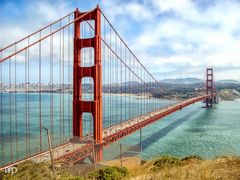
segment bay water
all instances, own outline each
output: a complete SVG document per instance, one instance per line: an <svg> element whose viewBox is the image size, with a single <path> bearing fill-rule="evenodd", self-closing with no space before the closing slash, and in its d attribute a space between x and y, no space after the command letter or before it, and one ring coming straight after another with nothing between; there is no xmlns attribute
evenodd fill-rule
<svg viewBox="0 0 240 180"><path fill-rule="evenodd" d="M201 108L205 105L200 102L187 107L152 124L142 129L142 153L141 155L143 159L150 159L162 155L171 155L179 157L183 157L191 155L197 155L203 158L214 158L218 156L231 155L240 155L240 101L222 101L210 109ZM26 98L26 94L22 93L11 94L7 93L2 93L1 120L1 135L3 135L0 146L4 153L1 153L1 165L12 162L36 153L40 151L39 139L42 135L42 150L47 150L47 139L46 134L43 130L41 135L39 130L40 124L40 118L43 125L49 128L53 135L53 142L55 146L67 142L72 135L72 95L68 94L61 95L55 94L41 93L40 97L38 93L30 93ZM146 102L144 98L130 95L126 96L103 94L103 113L104 127L119 123L123 120L134 117L140 113L148 112L157 107L162 107L176 102L172 100L151 99ZM140 135L139 131L121 140L121 143L127 146L140 145ZM92 133L92 124L91 115L86 114L84 125L84 134ZM41 106L41 119L39 108L40 104ZM51 102L54 106L51 110ZM107 147L105 154L109 152ZM41 104L38 103L41 97ZM26 123L29 125L26 130ZM147 105L143 105L144 101ZM28 109L26 116L26 109Z"/></svg>

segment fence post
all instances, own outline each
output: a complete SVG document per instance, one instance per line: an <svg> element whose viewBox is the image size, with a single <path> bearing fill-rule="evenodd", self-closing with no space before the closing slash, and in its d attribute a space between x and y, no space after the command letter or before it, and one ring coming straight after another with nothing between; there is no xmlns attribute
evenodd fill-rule
<svg viewBox="0 0 240 180"><path fill-rule="evenodd" d="M93 157L94 165L94 169L96 172L96 163L95 150L95 146L94 139L92 139L92 145L93 151L92 149L93 153Z"/></svg>
<svg viewBox="0 0 240 180"><path fill-rule="evenodd" d="M120 142L120 160L121 168L123 168L123 163L122 150L122 144Z"/></svg>
<svg viewBox="0 0 240 180"><path fill-rule="evenodd" d="M140 161L141 163L142 155L142 127L140 130Z"/></svg>

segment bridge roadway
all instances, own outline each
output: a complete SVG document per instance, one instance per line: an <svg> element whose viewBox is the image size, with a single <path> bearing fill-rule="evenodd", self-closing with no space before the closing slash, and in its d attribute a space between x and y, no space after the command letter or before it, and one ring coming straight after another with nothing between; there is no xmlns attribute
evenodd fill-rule
<svg viewBox="0 0 240 180"><path fill-rule="evenodd" d="M103 146L110 144L119 140L127 136L148 125L156 121L185 107L215 95L216 94L203 95L185 100L180 102L161 109L156 110L128 120L110 127L103 129ZM73 138L71 141L57 147L52 150L53 158L58 161L63 161L66 163L72 164L82 159L83 159L92 154L93 150L92 141L88 139L92 139L92 136L88 136L81 140L78 138ZM27 160L31 160L35 162L41 162L50 160L50 155L49 151L44 151L44 152L37 154L27 158L5 166L0 168L0 170L5 168L10 167Z"/></svg>

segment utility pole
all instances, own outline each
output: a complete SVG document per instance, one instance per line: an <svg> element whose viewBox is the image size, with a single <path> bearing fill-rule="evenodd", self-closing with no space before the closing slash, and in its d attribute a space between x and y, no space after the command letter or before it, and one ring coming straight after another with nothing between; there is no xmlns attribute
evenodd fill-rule
<svg viewBox="0 0 240 180"><path fill-rule="evenodd" d="M48 137L48 143L50 155L51 160L51 164L54 178L54 180L56 179L55 171L54 167L54 163L52 151L51 137L49 132L48 128L47 128L42 125L42 129L43 127L44 131L45 129Z"/></svg>

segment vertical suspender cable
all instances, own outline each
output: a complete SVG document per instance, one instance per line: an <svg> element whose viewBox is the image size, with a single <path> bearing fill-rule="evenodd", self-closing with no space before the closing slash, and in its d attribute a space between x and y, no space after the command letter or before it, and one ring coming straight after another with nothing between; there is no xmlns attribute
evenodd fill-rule
<svg viewBox="0 0 240 180"><path fill-rule="evenodd" d="M15 113L14 111L15 115L15 133L16 149L16 160L18 160L18 136L17 138L18 134L18 130L17 117L17 93L16 95L17 87L17 77L16 79L17 74L17 70L16 66L17 62L16 63L17 59L17 55L15 55L15 59L14 63L15 67L14 73L15 71L14 75L15 73L14 84L15 93L14 91L15 102L14 105L15 103ZM16 46L16 42L15 44L15 54L16 52L17 48Z"/></svg>
<svg viewBox="0 0 240 180"><path fill-rule="evenodd" d="M121 96L120 102L121 100L120 104L121 104L120 110L122 111L120 111L121 117L120 115L121 121L121 128L122 126L122 117L123 119L122 115L123 111L122 109L123 107L122 102L123 104L122 98L123 100L123 84L122 80L123 78L122 79L123 74L122 70L123 70L122 64L124 63L120 62L121 67L120 68L120 75L121 73L120 77L120 81L121 91L120 98ZM122 59L122 41L119 43L121 44L120 49L121 54L120 55Z"/></svg>
<svg viewBox="0 0 240 180"><path fill-rule="evenodd" d="M25 81L24 86L25 90L24 94L25 100L25 149L27 157L29 155L28 152L28 129L27 124L28 126L27 119L27 50L25 50L25 62L24 60L25 66Z"/></svg>
<svg viewBox="0 0 240 180"><path fill-rule="evenodd" d="M54 84L53 75L53 45L54 35L51 35L50 38L50 92L51 90L50 99L50 121L51 131L52 137L51 135L53 147L56 144L54 144L55 142L55 138L54 134L55 136L54 129L54 103L53 88ZM52 26L50 26L50 32L52 32Z"/></svg>
<svg viewBox="0 0 240 180"><path fill-rule="evenodd" d="M29 70L30 56L30 48L28 48L27 55L27 125L28 129L27 127L28 135L28 151L30 154L30 148L31 150L30 145L31 147L30 138L30 126L29 121L30 117L29 119L30 113L30 109L29 94L29 89L30 83L29 76L29 72L30 68ZM28 47L30 43L30 37L28 37Z"/></svg>
<svg viewBox="0 0 240 180"><path fill-rule="evenodd" d="M115 74L114 72L115 76L115 80L114 85L115 83L115 91L114 89L115 93L114 91L115 94L117 90L116 88L118 85L118 79L117 64L117 58L115 54L114 66L115 66L114 70L115 68ZM118 105L117 100L118 100L116 95L114 95L115 103L115 110L114 114L116 118L114 118L115 120L114 124L118 123L117 122L118 109ZM117 36L115 32L115 51L117 54Z"/></svg>
<svg viewBox="0 0 240 180"><path fill-rule="evenodd" d="M0 118L1 122L0 120L1 126L1 144L2 148L1 153L1 157L2 165L5 164L4 153L4 146L3 131L3 111L2 106L3 102L2 104L3 92L3 85L2 70L2 64L4 63L0 63L0 84L1 88L0 99ZM1 52L1 60L2 58L2 50Z"/></svg>
<svg viewBox="0 0 240 180"><path fill-rule="evenodd" d="M142 81L141 84L141 97L142 95L141 100L141 114L145 113L143 111L143 85L144 85ZM142 77L143 75L142 69L140 65L140 70L142 80L144 78Z"/></svg>
<svg viewBox="0 0 240 180"><path fill-rule="evenodd" d="M131 104L131 81L130 83L131 79L131 74L130 70L128 70L129 78L128 82L129 84L129 89L128 104L128 110L129 108L128 113L128 119L132 118L130 117L130 113L131 111L130 110L131 106L130 102ZM128 51L129 68L130 67L131 69L131 64L130 51Z"/></svg>
<svg viewBox="0 0 240 180"><path fill-rule="evenodd" d="M9 115L10 131L10 155L11 161L13 160L12 153L12 103L11 88L12 88L11 81L11 58L9 58Z"/></svg>
<svg viewBox="0 0 240 180"><path fill-rule="evenodd" d="M102 45L103 49L102 47L104 54L102 55L103 57L103 61L102 59L103 64L102 69L103 67L102 72L104 73L103 76L103 88L105 83L106 85L107 83L107 77L106 79L107 75L106 77L107 73L106 75L107 67L106 69L107 65L106 49L105 43L104 45L101 40ZM106 110L108 106L106 104L107 102L106 97L107 99L107 95L106 94L103 98L103 105L104 105L106 106L103 106L103 128L105 128L107 113L106 115ZM106 26L105 22L105 18L103 18L102 18L102 14L101 17L102 20L103 19L103 36L104 40L106 39L106 34L105 30ZM106 93L103 89L102 92L105 92Z"/></svg>
<svg viewBox="0 0 240 180"><path fill-rule="evenodd" d="M142 115L142 102L141 104L142 100L141 95L140 97L140 108L139 106L140 115ZM140 74L137 76L141 77L141 70L139 66L139 63L137 63L138 74ZM140 87L140 96L142 92L142 83L140 78L139 77L140 81L140 84L141 82Z"/></svg>
<svg viewBox="0 0 240 180"><path fill-rule="evenodd" d="M64 52L65 48L64 43L65 39L64 38L64 32L65 34L64 29L63 27L63 38L62 42L63 40L62 47L62 57L63 55L62 60L62 80L63 84L62 82L63 86L61 91L62 93L62 97L63 95L62 100L62 110L63 126L63 142L65 142L65 132L64 134L65 128L64 129L65 124L64 122L65 120L65 119L64 114L65 116L64 110L65 112L64 103L65 105L64 101L65 97L64 99L65 92L64 94L65 87L64 76L65 75L64 66L65 63L63 62L65 61L64 54L65 56Z"/></svg>
<svg viewBox="0 0 240 180"><path fill-rule="evenodd" d="M61 85L62 79L62 64L61 66L62 60L62 48L61 50L62 46L61 48L62 42L62 30L60 30L59 36L60 34L59 50L59 85L60 101L59 112L60 128L60 140L59 142L61 145L62 141L62 129L63 131L62 126L62 92L61 94L62 90L62 83ZM62 25L61 24L62 22L60 21L60 29Z"/></svg>
<svg viewBox="0 0 240 180"><path fill-rule="evenodd" d="M110 70L109 68L110 76L109 74L110 81L109 86L110 84L110 95L109 93L110 99L110 104L109 108L110 114L109 118L110 124L110 133L111 135L112 126L111 128L112 124L111 122L112 112L112 93L111 95L112 91L111 88L112 90L112 73L111 69L112 63L112 53L110 50L110 57L109 61L110 65ZM111 26L110 29L110 47L111 45L111 37L112 39L111 35L112 36L111 32L112 34L111 30Z"/></svg>
<svg viewBox="0 0 240 180"><path fill-rule="evenodd" d="M41 105L42 107L41 96L41 40L39 43L39 127L40 133L39 131L40 135L40 152L42 152L42 112ZM41 38L41 30L40 32L40 40Z"/></svg>
<svg viewBox="0 0 240 180"><path fill-rule="evenodd" d="M149 75L149 80L148 84L149 82L148 86L148 90L149 102L149 106L148 104L149 108L149 111L152 111L152 108L150 103L151 101L150 91L151 81L151 77Z"/></svg>
<svg viewBox="0 0 240 180"><path fill-rule="evenodd" d="M147 73L147 84L146 82L147 88L147 112L149 112L149 77Z"/></svg>
<svg viewBox="0 0 240 180"><path fill-rule="evenodd" d="M124 83L125 89L125 104L124 102L125 106L125 109L124 107L125 113L125 122L127 119L127 95L126 97L127 93L127 76L126 78L127 74L127 68L128 67L124 66L125 78L125 85ZM126 60L127 57L126 56L126 45L124 49L125 49L124 55Z"/></svg>
<svg viewBox="0 0 240 180"><path fill-rule="evenodd" d="M110 95L111 89L109 89L108 92L108 110L109 108L108 113L108 127L110 127L110 118L111 112L110 99ZM108 50L108 62L107 60L108 64L107 63L108 67L108 70L107 68L108 76L108 86L110 86L110 75L111 77L110 70L110 52L111 54L109 47ZM110 33L109 34L110 36Z"/></svg>
<svg viewBox="0 0 240 180"><path fill-rule="evenodd" d="M68 83L67 85L68 89L67 93L68 91L68 137L70 140L71 136L71 131L70 127L71 129L70 123L71 119L70 110L71 103L70 96L70 24L68 27ZM70 21L70 14L68 17L68 24Z"/></svg>
<svg viewBox="0 0 240 180"><path fill-rule="evenodd" d="M144 113L146 113L146 85L147 84L145 82L143 88L144 96ZM145 81L146 82L146 78L145 80L146 77L145 75L145 71L143 68L143 75L144 83Z"/></svg>
<svg viewBox="0 0 240 180"><path fill-rule="evenodd" d="M55 140L54 135L55 135L54 131L54 127L53 112L54 111L53 106L54 108L53 101L53 35L51 35L50 38L50 127L52 136L51 137L53 147L54 145L54 138ZM52 26L50 26L50 33L52 33Z"/></svg>

